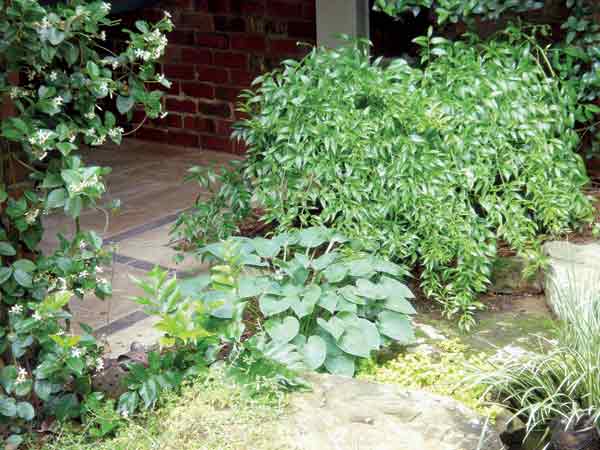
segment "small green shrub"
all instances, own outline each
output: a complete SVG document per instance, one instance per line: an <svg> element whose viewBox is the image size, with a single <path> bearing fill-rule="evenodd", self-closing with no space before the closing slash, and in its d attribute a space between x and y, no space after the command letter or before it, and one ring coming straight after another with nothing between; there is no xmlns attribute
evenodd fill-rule
<svg viewBox="0 0 600 450"><path fill-rule="evenodd" d="M235 131L248 146L245 176L252 184L254 197L266 212L266 219L279 224L284 229L317 225L330 226L360 241L372 250L419 269L424 293L444 304L448 315L459 314L462 327L471 326L476 294L486 290L498 240L504 240L528 259L537 254L540 233L561 233L592 217L592 205L580 189L588 182L581 158L574 153L578 141L572 111L576 99L546 74L529 41L513 28L504 40L482 44L474 39L452 43L434 36L418 38L425 70L414 69L401 59L384 68L379 60L371 62L364 42L334 50L315 49L302 61L284 61L284 68L258 78L255 92L246 92L241 110L250 116Z"/></svg>

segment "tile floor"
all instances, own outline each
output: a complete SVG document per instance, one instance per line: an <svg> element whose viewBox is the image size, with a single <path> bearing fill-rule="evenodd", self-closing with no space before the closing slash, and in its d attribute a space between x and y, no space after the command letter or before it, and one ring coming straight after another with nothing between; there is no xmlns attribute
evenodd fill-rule
<svg viewBox="0 0 600 450"><path fill-rule="evenodd" d="M114 296L104 302L92 296L82 301L75 299L71 306L77 321L87 323L100 334L129 337L114 343L117 347L125 345L127 340L142 330L151 328L151 321L142 313L140 307L129 298L140 293L130 278L131 275L139 277L157 264L183 275L202 271L203 267L190 259L178 265L172 260L176 252L168 246L170 226L180 212L190 207L200 191L198 186L190 183L184 184L183 179L188 168L195 165L226 164L233 157L227 154L168 146L127 139L120 147L108 146L81 152L88 165L112 166L112 172L107 178L107 191L105 204L116 198L121 200L121 210L107 219L105 213L100 210L85 211L82 216L82 228L95 230L107 241L117 246L112 267L107 269L107 273L111 274ZM43 219L46 230L43 243L44 251L51 251L57 243L56 235L59 231L67 236L73 232L73 223L62 214L54 214Z"/></svg>

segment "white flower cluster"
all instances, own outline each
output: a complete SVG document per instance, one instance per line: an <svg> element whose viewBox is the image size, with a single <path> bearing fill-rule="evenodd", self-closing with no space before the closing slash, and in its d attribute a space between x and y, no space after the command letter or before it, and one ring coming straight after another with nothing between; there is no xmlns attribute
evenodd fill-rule
<svg viewBox="0 0 600 450"><path fill-rule="evenodd" d="M108 131L108 135L113 139L117 139L122 135L124 131L123 128L119 127L114 127L116 128L113 128Z"/></svg>
<svg viewBox="0 0 600 450"><path fill-rule="evenodd" d="M56 81L58 77L58 75L57 71L52 71L48 76L49 81Z"/></svg>
<svg viewBox="0 0 600 450"><path fill-rule="evenodd" d="M89 120L93 120L96 116L93 110L90 110L90 111L84 114L84 118L85 118Z"/></svg>
<svg viewBox="0 0 600 450"><path fill-rule="evenodd" d="M19 304L16 304L12 306L9 311L12 314L21 314L23 311L23 306Z"/></svg>
<svg viewBox="0 0 600 450"><path fill-rule="evenodd" d="M111 9L111 4L107 2L103 2L101 6L104 10L105 12L109 12Z"/></svg>
<svg viewBox="0 0 600 450"><path fill-rule="evenodd" d="M55 134L52 130L44 129L40 129L32 136L28 140L31 145L36 146L44 147L49 139L55 136Z"/></svg>
<svg viewBox="0 0 600 450"><path fill-rule="evenodd" d="M144 40L147 44L149 50L145 50L138 48L135 49L134 52L136 58L146 61L153 59L157 59L161 57L168 43L168 40L165 35L163 35L159 29L155 29L155 30L151 32L144 35Z"/></svg>
<svg viewBox="0 0 600 450"><path fill-rule="evenodd" d="M26 213L24 218L25 218L26 223L30 225L34 224L39 215L40 211L39 209L35 208Z"/></svg>
<svg viewBox="0 0 600 450"><path fill-rule="evenodd" d="M58 108L64 104L64 98L61 96L56 96L52 101L53 105Z"/></svg>
<svg viewBox="0 0 600 450"><path fill-rule="evenodd" d="M90 143L94 146L99 146L104 144L106 140L106 136L104 135L100 135Z"/></svg>
<svg viewBox="0 0 600 450"><path fill-rule="evenodd" d="M15 381L15 384L21 384L27 381L28 375L28 373L26 369L22 368L18 368L18 372L17 377Z"/></svg>

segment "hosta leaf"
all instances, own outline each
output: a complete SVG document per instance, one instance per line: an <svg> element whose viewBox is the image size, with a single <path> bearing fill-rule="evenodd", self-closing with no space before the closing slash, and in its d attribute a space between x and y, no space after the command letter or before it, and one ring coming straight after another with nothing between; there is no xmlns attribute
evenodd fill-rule
<svg viewBox="0 0 600 450"><path fill-rule="evenodd" d="M340 338L344 332L345 326L344 322L337 317L333 316L327 321L321 318L317 318L317 324L328 333L336 340Z"/></svg>
<svg viewBox="0 0 600 450"><path fill-rule="evenodd" d="M52 384L48 381L44 380L36 380L34 384L34 391L41 400L46 401L50 398L53 388Z"/></svg>
<svg viewBox="0 0 600 450"><path fill-rule="evenodd" d="M354 277L370 277L375 273L374 262L372 258L364 258L362 259L354 260L346 263L349 267L350 271L350 275Z"/></svg>
<svg viewBox="0 0 600 450"><path fill-rule="evenodd" d="M328 371L332 374L341 376L352 377L354 376L355 368L355 361L354 357L346 354L332 355L328 355L325 362L325 366Z"/></svg>
<svg viewBox="0 0 600 450"><path fill-rule="evenodd" d="M408 287L404 284L392 278L386 277L382 277L380 283L381 289L387 298L415 298L414 295Z"/></svg>
<svg viewBox="0 0 600 450"><path fill-rule="evenodd" d="M333 292L328 292L323 294L319 300L318 305L333 314L336 312L337 306L340 299L338 295Z"/></svg>
<svg viewBox="0 0 600 450"><path fill-rule="evenodd" d="M327 280L331 283L336 283L341 281L347 276L349 272L349 268L344 264L338 263L339 264L334 264L326 268L323 272L323 274Z"/></svg>
<svg viewBox="0 0 600 450"><path fill-rule="evenodd" d="M239 285L239 298L244 299L246 298L257 297L268 290L272 290L269 286L274 283L266 277L258 277L249 276L240 278Z"/></svg>
<svg viewBox="0 0 600 450"><path fill-rule="evenodd" d="M329 237L329 232L327 229L320 227L312 227L301 230L298 235L298 244L305 248L314 248L319 246L323 244L328 241Z"/></svg>
<svg viewBox="0 0 600 450"><path fill-rule="evenodd" d="M365 297L371 299L382 299L387 296L382 292L381 286L377 285L366 279L358 279L356 282L356 293L360 296Z"/></svg>
<svg viewBox="0 0 600 450"><path fill-rule="evenodd" d="M413 328L411 322L405 315L391 311L382 311L378 316L378 328L380 333L403 344L409 344L414 342L415 337Z"/></svg>
<svg viewBox="0 0 600 450"><path fill-rule="evenodd" d="M371 350L368 339L362 329L357 325L351 325L344 328L344 332L337 343L341 350L347 353L355 356L368 358Z"/></svg>
<svg viewBox="0 0 600 450"><path fill-rule="evenodd" d="M278 343L288 343L298 335L300 328L300 323L294 316L288 316L283 319L271 319L265 323L265 329L271 338Z"/></svg>
<svg viewBox="0 0 600 450"><path fill-rule="evenodd" d="M299 297L280 297L272 295L267 295L260 296L259 305L260 309L266 318L267 317L284 312L293 304L299 302Z"/></svg>
<svg viewBox="0 0 600 450"><path fill-rule="evenodd" d="M278 255L281 247L280 243L276 240L260 238L254 238L251 242L258 255L264 258L273 258Z"/></svg>
<svg viewBox="0 0 600 450"><path fill-rule="evenodd" d="M312 261L311 265L316 271L320 271L330 266L339 258L339 254L335 252L331 252L323 255L319 257Z"/></svg>
<svg viewBox="0 0 600 450"><path fill-rule="evenodd" d="M350 302L345 299L341 297L338 299L337 310L339 312L346 312L357 313L358 309L358 305L355 303Z"/></svg>
<svg viewBox="0 0 600 450"><path fill-rule="evenodd" d="M154 378L150 378L143 382L141 387L139 390L139 394L144 403L145 408L148 409L154 406L158 398L158 391L159 389L156 381Z"/></svg>
<svg viewBox="0 0 600 450"><path fill-rule="evenodd" d="M30 260L25 259L21 259L16 261L12 264L13 269L16 270L20 270L28 273L32 273L36 269L36 265Z"/></svg>
<svg viewBox="0 0 600 450"><path fill-rule="evenodd" d="M309 315L314 311L315 304L304 299L297 299L296 301L292 302L291 307L295 314L300 319Z"/></svg>
<svg viewBox="0 0 600 450"><path fill-rule="evenodd" d="M312 284L306 288L303 293L303 299L310 304L314 305L318 302L321 295L321 289L318 285Z"/></svg>
<svg viewBox="0 0 600 450"><path fill-rule="evenodd" d="M345 299L353 303L360 305L366 305L367 303L364 297L359 296L356 287L352 286L345 286L337 291Z"/></svg>
<svg viewBox="0 0 600 450"><path fill-rule="evenodd" d="M388 298L384 301L383 306L386 309L400 313L406 314L408 315L412 315L416 314L416 311L412 305L405 299L401 297L394 298Z"/></svg>
<svg viewBox="0 0 600 450"><path fill-rule="evenodd" d="M325 361L327 354L327 347L325 341L320 336L314 335L309 337L306 343L301 349L301 353L303 356L305 364L311 370L315 370L321 367Z"/></svg>

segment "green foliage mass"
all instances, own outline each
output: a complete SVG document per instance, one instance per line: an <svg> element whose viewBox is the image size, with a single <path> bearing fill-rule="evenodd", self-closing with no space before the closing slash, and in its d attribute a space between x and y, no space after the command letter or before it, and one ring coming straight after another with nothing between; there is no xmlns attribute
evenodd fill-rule
<svg viewBox="0 0 600 450"><path fill-rule="evenodd" d="M598 50L600 43L600 25L597 18L600 11L600 3L594 0L400 0L375 0L374 8L393 16L399 16L410 11L415 15L422 13L422 8L429 8L434 14L437 25L441 30L450 23L462 22L475 32L487 26L481 24L481 19L490 23L508 17L515 19L517 15L525 22L533 17L538 25L541 17L550 21L561 20L559 33L556 28L550 33L549 27L537 26L536 40L540 43L552 43L543 49L552 66L553 74L562 80L563 84L569 87L580 102L576 111L576 119L583 124L582 131L586 134L590 133L595 136L587 150L589 154L598 153L599 139L597 116L600 109L592 102L600 96L600 54ZM555 23L546 23L552 27Z"/></svg>
<svg viewBox="0 0 600 450"><path fill-rule="evenodd" d="M474 39L452 43L437 37L419 37L425 69L419 70L398 59L385 68L379 60L371 64L366 47L360 43L336 50L315 49L301 62L285 61L285 68L258 78L256 91L246 93L242 110L250 115L237 129L237 136L249 145L244 175L253 182L255 199L266 209L266 218L286 228L319 224L333 227L375 250L420 270L422 290L445 305L447 313L461 315L461 324L469 327L476 295L486 289L498 241L503 240L525 257L536 253L538 234L560 233L592 217L590 202L580 190L588 182L581 158L574 153L579 138L573 130L575 98L555 80L547 76L530 43L514 29L504 40L481 44Z"/></svg>

